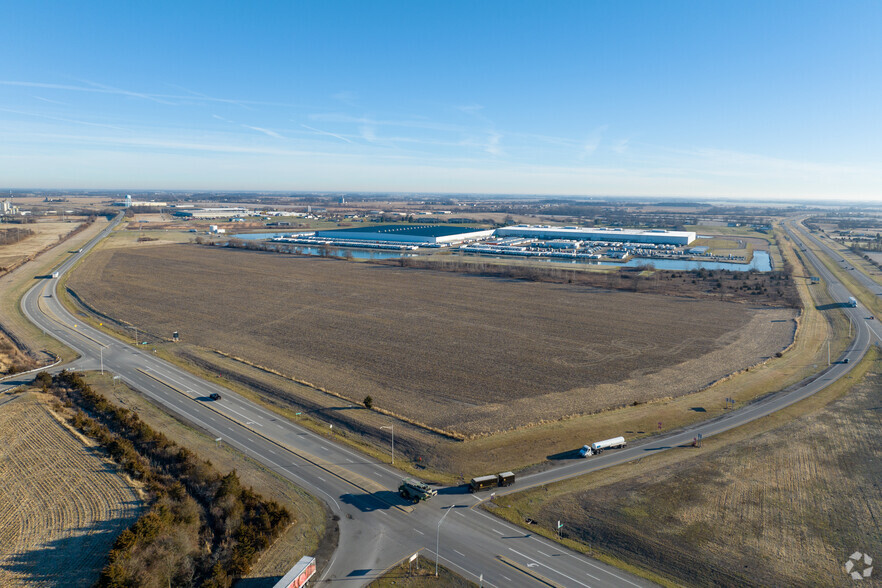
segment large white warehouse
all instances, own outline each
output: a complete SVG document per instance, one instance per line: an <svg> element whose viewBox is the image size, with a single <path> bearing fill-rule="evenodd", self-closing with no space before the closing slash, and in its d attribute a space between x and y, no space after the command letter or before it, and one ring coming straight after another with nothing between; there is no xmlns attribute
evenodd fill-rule
<svg viewBox="0 0 882 588"><path fill-rule="evenodd" d="M381 242L399 242L417 244L443 244L458 243L486 238L492 236L494 230L465 227L430 225L383 225L361 228L320 230L315 233L316 238L340 239L352 241Z"/></svg>
<svg viewBox="0 0 882 588"><path fill-rule="evenodd" d="M595 227L569 227L522 225L499 228L495 231L497 236L525 237L539 239L561 239L618 242L649 243L658 244L687 245L696 239L696 233L688 231L669 231L661 229L644 230Z"/></svg>

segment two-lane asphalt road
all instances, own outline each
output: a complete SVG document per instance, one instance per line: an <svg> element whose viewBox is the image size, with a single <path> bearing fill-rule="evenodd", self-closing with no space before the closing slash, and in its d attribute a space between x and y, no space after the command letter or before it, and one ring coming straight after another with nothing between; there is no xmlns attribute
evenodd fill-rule
<svg viewBox="0 0 882 588"><path fill-rule="evenodd" d="M645 586L649 583L527 532L474 507L489 495L473 496L458 488L442 488L435 499L415 506L403 502L396 494L402 473L283 418L225 388L202 379L153 355L149 347L134 347L78 321L58 302L55 279L46 280L36 285L22 299L22 310L34 323L81 354L69 369L98 369L102 366L170 411L271 468L321 498L339 518L340 542L334 556L319 572L320 579L361 587L394 562L422 548L432 558L437 544L442 562L465 576L491 586L536 585L536 575L563 586ZM608 467L691 442L698 432L707 437L761 417L807 397L848 372L868 348L873 338L880 338L879 326L856 321L865 309L845 309L856 322L856 338L843 357L826 370L806 381L714 420L651 439L640 444L587 459L567 461L540 473L524 476L507 493ZM836 299L847 300L849 293L813 258ZM57 269L62 273L68 270L82 253L73 256ZM210 400L211 393L221 394L221 400Z"/></svg>

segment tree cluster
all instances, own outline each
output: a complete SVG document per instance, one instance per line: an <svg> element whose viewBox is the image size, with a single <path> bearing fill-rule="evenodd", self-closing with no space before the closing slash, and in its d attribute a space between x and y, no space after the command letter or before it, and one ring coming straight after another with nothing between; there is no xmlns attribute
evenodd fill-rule
<svg viewBox="0 0 882 588"><path fill-rule="evenodd" d="M128 475L144 484L152 500L147 512L117 538L97 585L101 587L158 586L194 586L227 587L247 573L261 552L270 546L291 521L291 513L274 501L265 499L249 488L243 487L235 471L222 476L211 464L152 429L132 411L115 406L86 383L81 374L64 371L51 378L45 373L38 374L37 383L76 411L71 418L72 425L98 442Z"/></svg>

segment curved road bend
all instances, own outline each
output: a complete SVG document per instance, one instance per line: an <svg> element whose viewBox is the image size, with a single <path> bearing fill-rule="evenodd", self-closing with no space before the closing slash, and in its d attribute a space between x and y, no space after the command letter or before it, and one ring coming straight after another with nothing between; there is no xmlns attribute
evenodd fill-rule
<svg viewBox="0 0 882 588"><path fill-rule="evenodd" d="M320 579L360 587L397 561L422 548L428 557L434 557L437 534L441 562L474 581L482 576L488 586L530 585L539 583L522 569L564 586L647 586L651 583L571 551L474 508L480 499L457 488L443 488L436 499L413 507L401 501L395 492L403 474L282 418L223 387L201 379L152 355L149 350L133 347L79 322L57 301L56 280L46 280L32 288L21 301L24 312L36 324L81 354L81 359L69 365L69 369L98 369L101 358L106 369L183 419L215 435L321 498L340 519L340 542L331 562L320 573ZM852 359L850 364L838 362L808 381L734 411L724 417L650 440L626 449L583 460L575 460L523 478L505 492L511 492L616 465L689 442L699 431L705 438L763 416L805 398L846 374L880 334L879 324L858 323L856 339L843 356ZM835 299L847 299L849 293L818 263ZM58 272L67 271L81 254L77 254L59 267ZM220 402L207 399L213 391L222 395ZM863 309L844 309L856 319ZM499 556L516 563L518 568L503 561Z"/></svg>

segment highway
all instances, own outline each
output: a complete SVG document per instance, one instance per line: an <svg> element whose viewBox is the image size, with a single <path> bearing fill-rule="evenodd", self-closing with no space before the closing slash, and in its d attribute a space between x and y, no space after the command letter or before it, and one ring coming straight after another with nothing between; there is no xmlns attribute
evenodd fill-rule
<svg viewBox="0 0 882 588"><path fill-rule="evenodd" d="M81 357L65 368L79 370L105 369L171 412L271 468L323 500L339 518L340 536L338 548L329 562L320 562L319 579L347 586L364 586L389 566L421 549L429 559L434 559L437 540L441 563L470 579L488 586L527 586L540 584L540 580L564 586L648 586L652 583L569 550L475 507L490 494L470 495L461 488L440 488L438 497L413 507L396 495L402 473L267 410L225 388L202 379L153 355L149 347L133 346L80 322L58 302L55 279L44 279L22 298L22 310L35 324L76 351ZM882 331L877 321L866 321L867 311L861 307L843 309L856 324L856 337L843 356L825 370L806 381L736 410L722 417L591 458L565 461L544 471L522 477L507 493L594 471L689 443L700 432L705 438L759 418L805 398L848 373L873 342L882 340ZM846 300L850 294L816 259L812 259L836 300ZM56 269L62 274L118 223L113 223L94 240ZM222 394L221 400L210 400L210 393Z"/></svg>

